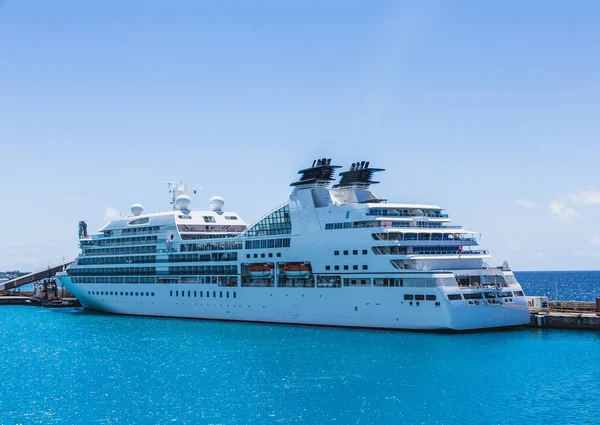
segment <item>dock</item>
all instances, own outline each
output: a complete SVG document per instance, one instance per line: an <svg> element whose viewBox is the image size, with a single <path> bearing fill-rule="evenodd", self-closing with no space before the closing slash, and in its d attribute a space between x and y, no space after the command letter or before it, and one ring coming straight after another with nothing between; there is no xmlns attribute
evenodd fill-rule
<svg viewBox="0 0 600 425"><path fill-rule="evenodd" d="M66 270L65 269L74 261L66 261L57 265L49 267L45 269L31 273L8 280L4 282L0 283L0 293L6 291L13 290L21 286L39 281L43 279L48 278L55 276L57 272Z"/></svg>
<svg viewBox="0 0 600 425"><path fill-rule="evenodd" d="M19 295L14 294L10 295L0 295L0 306L7 305L34 305L30 302L34 294L32 293L34 292L24 291L17 294ZM70 296L66 296L61 299L66 302L72 307L77 307L81 305L76 297ZM67 294L70 295L70 293Z"/></svg>
<svg viewBox="0 0 600 425"><path fill-rule="evenodd" d="M562 329L598 330L600 330L600 316L594 313L575 313L553 312L543 312L539 313L531 313L531 322L527 326L532 327Z"/></svg>
<svg viewBox="0 0 600 425"><path fill-rule="evenodd" d="M529 327L562 329L600 330L600 297L594 302L560 301L551 301L546 308L542 308L530 307L530 322Z"/></svg>
<svg viewBox="0 0 600 425"><path fill-rule="evenodd" d="M0 283L0 305L42 305L46 307L55 307L80 306L80 302L67 291L65 292L63 287L61 297L58 297L58 288L55 281L49 280L58 273L65 270L74 261L64 261L57 265L48 267L48 268L23 275ZM32 283L41 292L21 291L20 287ZM54 297L50 296L50 289L54 289Z"/></svg>
<svg viewBox="0 0 600 425"><path fill-rule="evenodd" d="M28 304L27 301L31 297L27 296L0 296L0 305L24 305Z"/></svg>

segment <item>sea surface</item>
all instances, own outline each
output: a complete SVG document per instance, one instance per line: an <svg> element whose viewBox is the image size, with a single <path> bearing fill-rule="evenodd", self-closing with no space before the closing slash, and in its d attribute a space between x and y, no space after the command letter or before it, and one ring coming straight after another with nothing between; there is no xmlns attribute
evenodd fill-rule
<svg viewBox="0 0 600 425"><path fill-rule="evenodd" d="M527 329L510 331L453 335L391 331L382 331L134 317L87 313L80 309L51 309L23 306L0 306L0 345L3 369L0 379L0 424L462 424L599 424L600 412L600 332Z"/></svg>
<svg viewBox="0 0 600 425"><path fill-rule="evenodd" d="M550 300L573 301L595 301L596 297L600 297L600 271L525 271L521 272L515 271L514 274L521 285L526 295L537 295L548 296Z"/></svg>
<svg viewBox="0 0 600 425"><path fill-rule="evenodd" d="M449 335L336 329L112 316L88 313L78 309L55 310L3 305L0 309L0 347L4 367L0 381L0 424L293 424L297 423L382 424L408 423L425 424L600 423L600 332L541 330L536 329L464 335ZM527 295L547 295L550 299L591 301L600 296L600 271L568 271L560 272L514 272Z"/></svg>

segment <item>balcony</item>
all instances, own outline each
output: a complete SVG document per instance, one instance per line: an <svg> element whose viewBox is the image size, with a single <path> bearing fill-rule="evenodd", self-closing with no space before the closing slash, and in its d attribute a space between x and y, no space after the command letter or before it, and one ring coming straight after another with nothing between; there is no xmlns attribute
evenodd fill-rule
<svg viewBox="0 0 600 425"><path fill-rule="evenodd" d="M411 247L391 245L393 246L376 246L372 247L373 253L377 255L391 255L400 256L406 258L410 258L418 256L431 255L435 256L450 255L459 257L477 255L489 255L489 250L465 250L460 247L454 246L415 246Z"/></svg>
<svg viewBox="0 0 600 425"><path fill-rule="evenodd" d="M370 208L366 213L367 216L390 217L416 217L439 218L449 218L448 214L443 214L437 211L425 211L417 209L409 209L387 208Z"/></svg>

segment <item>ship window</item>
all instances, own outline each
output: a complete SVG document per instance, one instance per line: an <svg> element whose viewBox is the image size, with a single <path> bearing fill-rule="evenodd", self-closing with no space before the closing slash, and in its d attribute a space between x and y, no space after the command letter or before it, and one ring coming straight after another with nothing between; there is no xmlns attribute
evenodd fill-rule
<svg viewBox="0 0 600 425"><path fill-rule="evenodd" d="M362 268L363 270L367 270L368 269L368 265L363 265Z"/></svg>
<svg viewBox="0 0 600 425"><path fill-rule="evenodd" d="M366 285L370 286L371 284L371 280L369 279L346 279L348 278L344 279L344 286L355 286Z"/></svg>
<svg viewBox="0 0 600 425"><path fill-rule="evenodd" d="M194 297L197 297L197 291L194 291Z"/></svg>
<svg viewBox="0 0 600 425"><path fill-rule="evenodd" d="M339 251L337 250L335 250L334 253L334 255L337 255L335 256L339 255Z"/></svg>
<svg viewBox="0 0 600 425"><path fill-rule="evenodd" d="M220 298L222 298L222 291L220 291Z"/></svg>
<svg viewBox="0 0 600 425"><path fill-rule="evenodd" d="M131 225L144 224L149 222L149 218L148 217L144 217L144 218L137 219L130 222L129 221L129 225Z"/></svg>
<svg viewBox="0 0 600 425"><path fill-rule="evenodd" d="M265 254L263 253L261 253L261 258L265 258Z"/></svg>
<svg viewBox="0 0 600 425"><path fill-rule="evenodd" d="M191 291L188 291L188 297L191 297Z"/></svg>
<svg viewBox="0 0 600 425"><path fill-rule="evenodd" d="M348 265L345 265L343 266L344 270L348 270L349 269Z"/></svg>
<svg viewBox="0 0 600 425"><path fill-rule="evenodd" d="M426 300L430 301L434 301L436 300L436 296L434 295L426 295Z"/></svg>
<svg viewBox="0 0 600 425"><path fill-rule="evenodd" d="M402 279L392 278L375 278L374 281L374 285L376 286L393 287L402 287L403 285L403 281Z"/></svg>
<svg viewBox="0 0 600 425"><path fill-rule="evenodd" d="M514 294L516 297L523 296L524 296L524 295L523 291L515 291Z"/></svg>
<svg viewBox="0 0 600 425"><path fill-rule="evenodd" d="M404 300L413 300L414 298L414 296L410 294L405 294L404 296Z"/></svg>
<svg viewBox="0 0 600 425"><path fill-rule="evenodd" d="M448 294L447 296L449 300L462 300L462 298L461 294Z"/></svg>
<svg viewBox="0 0 600 425"><path fill-rule="evenodd" d="M234 291L233 294L233 298L236 298L236 291Z"/></svg>
<svg viewBox="0 0 600 425"><path fill-rule="evenodd" d="M483 298L483 294L481 292L478 292L474 293L465 293L464 296L465 299L481 299Z"/></svg>
<svg viewBox="0 0 600 425"><path fill-rule="evenodd" d="M144 296L144 293L142 292L141 291L140 296Z"/></svg>
<svg viewBox="0 0 600 425"><path fill-rule="evenodd" d="M174 295L171 293L174 291L170 290L170 296ZM127 293L126 294L127 296Z"/></svg>
<svg viewBox="0 0 600 425"><path fill-rule="evenodd" d="M353 265L353 270L358 270L358 265Z"/></svg>
<svg viewBox="0 0 600 425"><path fill-rule="evenodd" d="M344 250L343 253L343 255L348 255L348 250Z"/></svg>
<svg viewBox="0 0 600 425"><path fill-rule="evenodd" d="M415 295L415 300L423 300L425 299L424 295Z"/></svg>
<svg viewBox="0 0 600 425"><path fill-rule="evenodd" d="M339 265L335 265L334 268L335 270L339 270Z"/></svg>
<svg viewBox="0 0 600 425"><path fill-rule="evenodd" d="M281 257L281 253L279 251L277 254L277 257Z"/></svg>
<svg viewBox="0 0 600 425"><path fill-rule="evenodd" d="M246 258L250 258L250 254L246 254Z"/></svg>
<svg viewBox="0 0 600 425"><path fill-rule="evenodd" d="M216 221L214 217L210 216L203 216L204 222L207 223L216 223Z"/></svg>
<svg viewBox="0 0 600 425"><path fill-rule="evenodd" d="M155 293L153 292L152 291L151 296L155 296Z"/></svg>
<svg viewBox="0 0 600 425"><path fill-rule="evenodd" d="M179 291L176 291L176 296L179 296Z"/></svg>
<svg viewBox="0 0 600 425"><path fill-rule="evenodd" d="M213 291L213 298L216 298L216 291Z"/></svg>
<svg viewBox="0 0 600 425"><path fill-rule="evenodd" d="M136 294L134 295L139 296L139 293L137 292L134 293Z"/></svg>
<svg viewBox="0 0 600 425"><path fill-rule="evenodd" d="M120 292L121 297L123 294L123 292Z"/></svg>
<svg viewBox="0 0 600 425"><path fill-rule="evenodd" d="M210 291L207 291L207 293L206 297L209 298L210 296Z"/></svg>
<svg viewBox="0 0 600 425"><path fill-rule="evenodd" d="M358 250L353 250L353 255L358 255Z"/></svg>
<svg viewBox="0 0 600 425"><path fill-rule="evenodd" d="M362 254L365 255L367 255L368 251L369 250L362 250Z"/></svg>
<svg viewBox="0 0 600 425"><path fill-rule="evenodd" d="M328 265L326 266L325 267L326 270L330 270L330 266Z"/></svg>
<svg viewBox="0 0 600 425"><path fill-rule="evenodd" d="M254 258L258 258L258 254L255 253L254 256Z"/></svg>
<svg viewBox="0 0 600 425"><path fill-rule="evenodd" d="M227 291L226 294L226 298L229 298L229 291Z"/></svg>
<svg viewBox="0 0 600 425"><path fill-rule="evenodd" d="M268 255L270 259L271 258L273 257L273 253L269 253Z"/></svg>

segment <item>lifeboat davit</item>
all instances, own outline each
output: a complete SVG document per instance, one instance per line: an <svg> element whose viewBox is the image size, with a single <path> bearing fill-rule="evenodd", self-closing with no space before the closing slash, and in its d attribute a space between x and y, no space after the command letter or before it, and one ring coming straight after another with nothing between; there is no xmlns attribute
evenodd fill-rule
<svg viewBox="0 0 600 425"><path fill-rule="evenodd" d="M273 266L266 264L255 264L248 267L248 271L250 275L254 278L263 278L272 276Z"/></svg>
<svg viewBox="0 0 600 425"><path fill-rule="evenodd" d="M311 272L311 269L309 265L302 263L291 263L287 264L283 267L283 271L286 276L292 278L303 278L308 277Z"/></svg>

